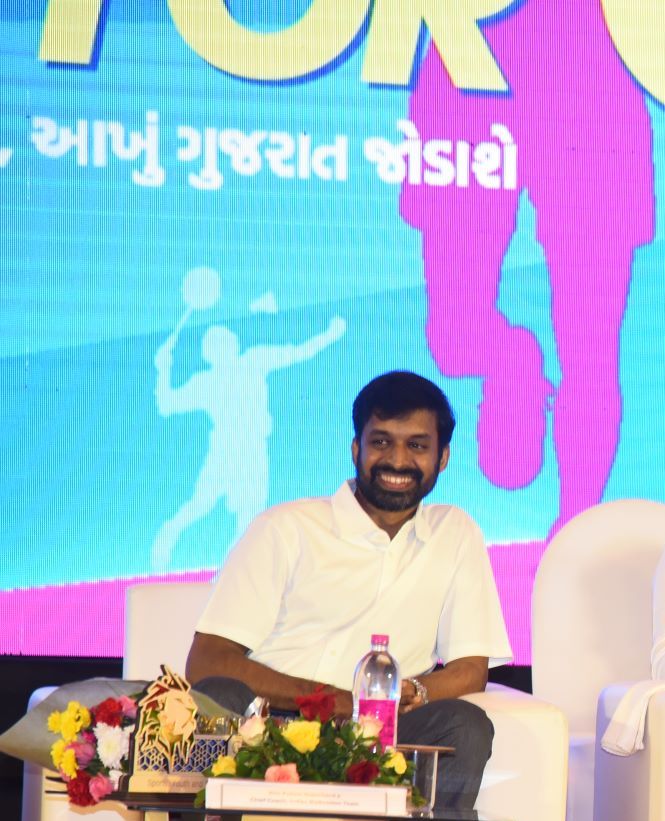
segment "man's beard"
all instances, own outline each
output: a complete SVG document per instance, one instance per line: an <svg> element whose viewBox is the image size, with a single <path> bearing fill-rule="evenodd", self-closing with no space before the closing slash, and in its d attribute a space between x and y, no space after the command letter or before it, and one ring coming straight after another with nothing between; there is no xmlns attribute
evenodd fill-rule
<svg viewBox="0 0 665 821"><path fill-rule="evenodd" d="M397 470L388 465L376 464L370 470L369 475L362 470L360 453L359 452L356 470L356 487L367 501L376 508L381 510L395 512L407 510L416 507L423 498L428 495L435 486L438 477L435 473L427 480L419 469L411 469ZM380 486L378 482L378 476L380 472L389 473L398 476L408 476L414 479L415 484L410 488L403 490L388 490Z"/></svg>

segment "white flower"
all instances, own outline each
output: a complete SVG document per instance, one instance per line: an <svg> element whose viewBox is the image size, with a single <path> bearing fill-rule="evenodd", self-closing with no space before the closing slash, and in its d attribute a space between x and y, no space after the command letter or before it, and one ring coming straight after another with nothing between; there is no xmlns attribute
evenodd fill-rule
<svg viewBox="0 0 665 821"><path fill-rule="evenodd" d="M121 728L101 723L94 728L94 733L97 739L97 753L104 766L112 770L119 770L123 759L127 757L129 752L129 743L132 727Z"/></svg>
<svg viewBox="0 0 665 821"><path fill-rule="evenodd" d="M255 715L239 726L238 733L247 746L256 746L261 743L265 729L265 723L262 717Z"/></svg>

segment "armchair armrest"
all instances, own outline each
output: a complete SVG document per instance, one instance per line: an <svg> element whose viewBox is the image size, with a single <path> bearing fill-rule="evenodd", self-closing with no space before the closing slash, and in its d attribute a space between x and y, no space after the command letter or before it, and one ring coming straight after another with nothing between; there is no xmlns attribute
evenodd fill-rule
<svg viewBox="0 0 665 821"><path fill-rule="evenodd" d="M627 818L639 818L651 821L661 821L665 816L665 784L661 776L665 769L665 692L659 692L652 697L648 707L644 738L644 749L629 756L617 756L604 751L600 744L603 735L619 702L635 682L622 682L610 685L602 690L597 706L594 793L594 821L623 821Z"/></svg>
<svg viewBox="0 0 665 821"><path fill-rule="evenodd" d="M508 817L516 821L564 821L566 814L566 796L569 741L567 719L560 709L529 694L496 684L490 684L485 692L472 694L462 697L485 710L495 729L492 755L486 769L476 807L490 814Z"/></svg>

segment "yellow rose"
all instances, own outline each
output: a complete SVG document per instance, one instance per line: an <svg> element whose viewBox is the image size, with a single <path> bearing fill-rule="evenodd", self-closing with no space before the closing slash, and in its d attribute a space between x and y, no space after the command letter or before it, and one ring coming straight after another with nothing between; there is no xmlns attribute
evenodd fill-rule
<svg viewBox="0 0 665 821"><path fill-rule="evenodd" d="M385 764L385 767L393 769L398 775L402 775L405 773L407 766L406 761L402 753L398 751L392 751L391 756Z"/></svg>
<svg viewBox="0 0 665 821"><path fill-rule="evenodd" d="M211 772L213 776L236 775L236 761L230 756L221 754L211 768Z"/></svg>
<svg viewBox="0 0 665 821"><path fill-rule="evenodd" d="M77 774L78 770L75 752L73 749L69 748L64 750L64 751L59 769L65 775L71 778L75 778Z"/></svg>
<svg viewBox="0 0 665 821"><path fill-rule="evenodd" d="M60 769L61 764L66 745L66 742L62 739L60 739L52 745L50 753L51 754L51 758L56 769Z"/></svg>
<svg viewBox="0 0 665 821"><path fill-rule="evenodd" d="M286 725L282 730L282 734L286 739L298 752L303 753L311 752L319 745L321 723L317 721L295 720Z"/></svg>

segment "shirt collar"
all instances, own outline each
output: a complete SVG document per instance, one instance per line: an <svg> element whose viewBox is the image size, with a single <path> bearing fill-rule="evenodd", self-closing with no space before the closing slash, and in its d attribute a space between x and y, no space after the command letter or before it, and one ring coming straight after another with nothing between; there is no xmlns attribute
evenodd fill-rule
<svg viewBox="0 0 665 821"><path fill-rule="evenodd" d="M364 541L375 535L380 529L361 506L355 496L355 480L348 480L343 483L331 499L335 529L338 536L356 542L360 539ZM419 541L424 542L430 537L431 531L424 513L424 506L420 503L413 517L405 524L403 528L413 528Z"/></svg>

